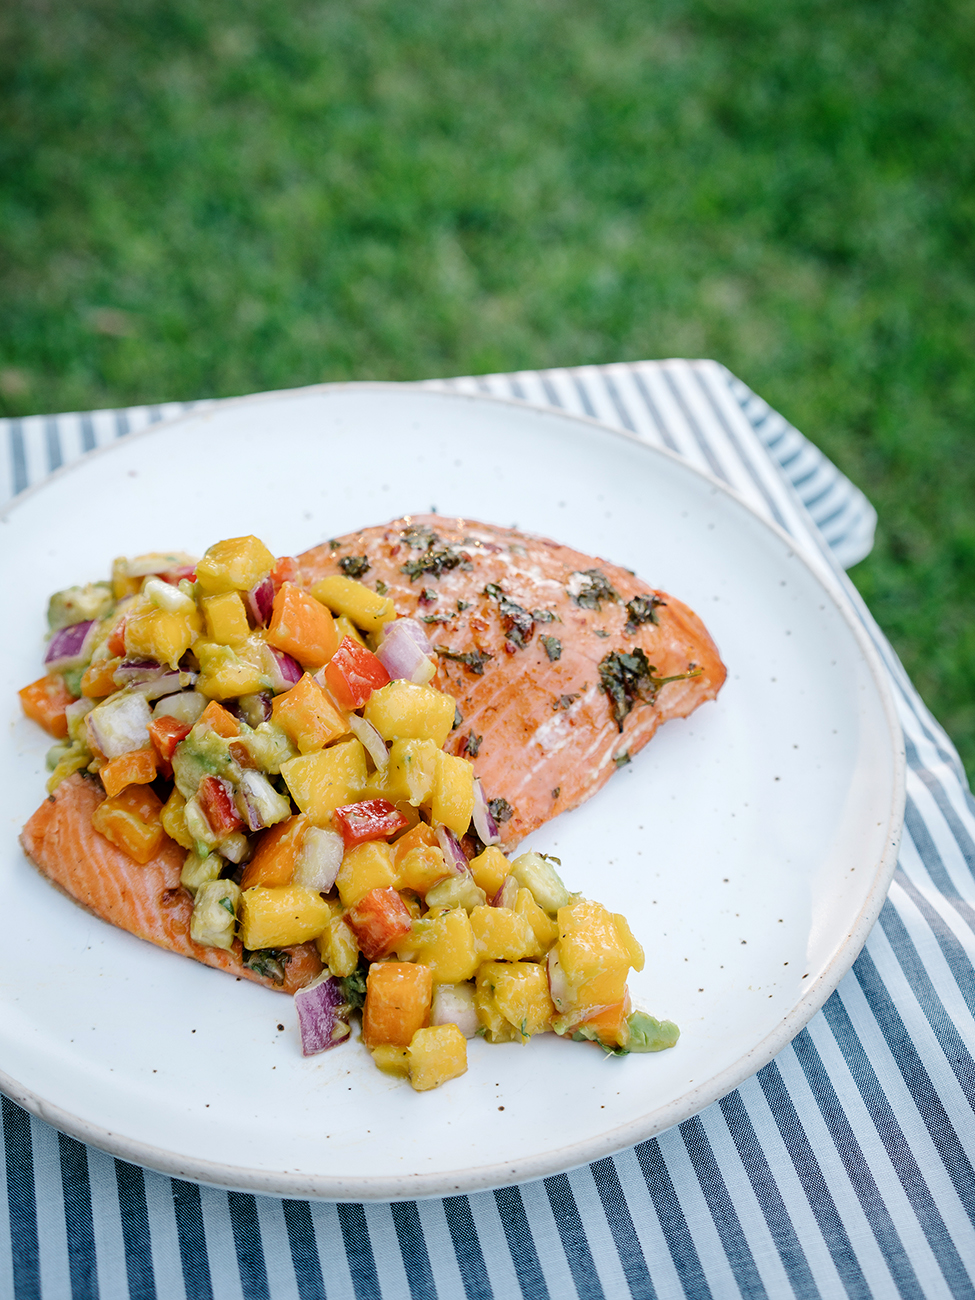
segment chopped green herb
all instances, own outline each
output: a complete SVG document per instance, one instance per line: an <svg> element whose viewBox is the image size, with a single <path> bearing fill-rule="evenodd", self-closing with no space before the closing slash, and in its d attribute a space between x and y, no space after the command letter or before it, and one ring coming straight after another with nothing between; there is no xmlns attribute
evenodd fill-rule
<svg viewBox="0 0 975 1300"><path fill-rule="evenodd" d="M496 822L502 823L508 821L513 815L514 811L510 804L503 798L496 798L488 801L488 808Z"/></svg>
<svg viewBox="0 0 975 1300"><path fill-rule="evenodd" d="M438 578L443 572L458 568L469 570L473 567L469 558L463 551L446 548L438 551L426 550L419 559L409 561L401 567L401 571L409 576L411 583L423 573L429 573Z"/></svg>
<svg viewBox="0 0 975 1300"><path fill-rule="evenodd" d="M229 912L231 916L236 917L236 910L229 897L224 897L219 900L219 905Z"/></svg>
<svg viewBox="0 0 975 1300"><path fill-rule="evenodd" d="M419 603L435 603L439 597L436 590L426 586L421 592L419 599Z"/></svg>
<svg viewBox="0 0 975 1300"><path fill-rule="evenodd" d="M457 729L463 722L463 716L455 703L455 711L452 729Z"/></svg>
<svg viewBox="0 0 975 1300"><path fill-rule="evenodd" d="M281 949L268 948L251 952L245 949L243 956L245 966L261 976L270 979L277 985L283 985L285 977L284 967L291 961L291 955L287 950Z"/></svg>
<svg viewBox="0 0 975 1300"><path fill-rule="evenodd" d="M339 561L339 566L347 577L354 579L361 578L371 567L368 557L351 555L342 557Z"/></svg>
<svg viewBox="0 0 975 1300"><path fill-rule="evenodd" d="M620 597L604 574L596 568L584 571L576 571L570 577L566 591L578 606L599 611L603 601L620 602Z"/></svg>
<svg viewBox="0 0 975 1300"><path fill-rule="evenodd" d="M360 965L348 976L341 980L344 998L352 1009L360 1009L364 1006L366 994L366 984L367 970Z"/></svg>
<svg viewBox="0 0 975 1300"><path fill-rule="evenodd" d="M327 544L330 550L334 551L341 548L341 543L339 539L330 539Z"/></svg>
<svg viewBox="0 0 975 1300"><path fill-rule="evenodd" d="M613 756L613 761L617 769L628 764L632 761L629 753L625 751L622 751Z"/></svg>
<svg viewBox="0 0 975 1300"><path fill-rule="evenodd" d="M624 1056L629 1054L629 1049L607 1044L600 1040L598 1029L582 1026L572 1033L572 1040L578 1042L588 1041L598 1044L608 1056Z"/></svg>
<svg viewBox="0 0 975 1300"><path fill-rule="evenodd" d="M440 541L439 536L428 527L424 525L410 525L400 537L413 549L426 550L433 549Z"/></svg>
<svg viewBox="0 0 975 1300"><path fill-rule="evenodd" d="M375 587L377 594L384 596L388 593L388 587L386 583L379 578L376 582Z"/></svg>
<svg viewBox="0 0 975 1300"><path fill-rule="evenodd" d="M477 756L483 737L472 732L468 733L465 750L465 756L472 758Z"/></svg>
<svg viewBox="0 0 975 1300"><path fill-rule="evenodd" d="M692 663L685 673L664 677L659 677L655 666L649 663L643 650L637 646L631 653L612 651L599 664L600 687L610 697L613 716L621 733L625 718L637 703L653 704L659 689L666 683L698 676L702 670Z"/></svg>
<svg viewBox="0 0 975 1300"><path fill-rule="evenodd" d="M605 639L609 638L611 634L607 630L601 629L594 629L594 634L598 637Z"/></svg>
<svg viewBox="0 0 975 1300"><path fill-rule="evenodd" d="M433 613L435 614L422 615L419 620L427 624L444 624L448 623L452 620L453 615L446 613Z"/></svg>
<svg viewBox="0 0 975 1300"><path fill-rule="evenodd" d="M560 795L560 786L554 788L551 793L553 800L557 800Z"/></svg>
<svg viewBox="0 0 975 1300"><path fill-rule="evenodd" d="M493 658L491 654L478 650L461 653L453 652L446 647L436 646L435 649L437 654L452 661L459 662L470 668L477 675L483 675L485 663Z"/></svg>
<svg viewBox="0 0 975 1300"><path fill-rule="evenodd" d="M554 855L539 852L535 855L547 861L554 862L557 866L561 867L562 863L560 858Z"/></svg>
<svg viewBox="0 0 975 1300"><path fill-rule="evenodd" d="M458 599L456 603L458 613L463 612L470 608L471 608L471 603L463 600Z"/></svg>
<svg viewBox="0 0 975 1300"><path fill-rule="evenodd" d="M627 634L631 634L640 626L649 622L655 625L659 623L655 609L667 603L655 594L648 595L638 595L625 604L628 617L624 630Z"/></svg>
<svg viewBox="0 0 975 1300"><path fill-rule="evenodd" d="M561 642L555 636L542 635L539 639L550 661L555 662L560 658L562 650Z"/></svg>
<svg viewBox="0 0 975 1300"><path fill-rule="evenodd" d="M492 583L485 587L485 594L498 602L502 626L507 640L516 646L523 649L531 638L534 630L533 616L521 606L509 599L498 585Z"/></svg>
<svg viewBox="0 0 975 1300"><path fill-rule="evenodd" d="M561 621L555 613L551 611L542 609L536 609L531 611L532 616L535 621L539 623L547 623L555 621Z"/></svg>
<svg viewBox="0 0 975 1300"><path fill-rule="evenodd" d="M553 704L553 711L568 710L574 702L581 697L577 692L573 694L563 694L556 699Z"/></svg>

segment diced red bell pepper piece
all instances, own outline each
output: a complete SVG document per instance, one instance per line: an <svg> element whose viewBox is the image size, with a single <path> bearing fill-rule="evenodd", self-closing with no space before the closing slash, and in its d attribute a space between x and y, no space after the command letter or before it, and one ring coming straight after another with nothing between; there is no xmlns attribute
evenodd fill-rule
<svg viewBox="0 0 975 1300"><path fill-rule="evenodd" d="M171 761L176 747L189 733L192 728L189 724L171 716L164 715L153 718L148 727L151 740L160 758L166 761Z"/></svg>
<svg viewBox="0 0 975 1300"><path fill-rule="evenodd" d="M333 820L342 835L345 847L349 849L369 840L386 839L409 826L409 819L388 800L382 797L339 807L333 812Z"/></svg>
<svg viewBox="0 0 975 1300"><path fill-rule="evenodd" d="M352 710L362 707L369 698L373 691L389 683L390 677L382 662L367 648L359 644L349 637L345 637L337 650L324 669L325 679L332 694L341 707Z"/></svg>
<svg viewBox="0 0 975 1300"><path fill-rule="evenodd" d="M201 808L215 835L221 839L235 831L242 825L242 820L236 809L229 784L219 778L207 775L200 783L198 790L198 797Z"/></svg>
<svg viewBox="0 0 975 1300"><path fill-rule="evenodd" d="M399 939L410 932L412 925L411 914L397 891L391 887L372 889L348 911L344 919L354 931L361 951L369 961L377 960L387 954Z"/></svg>
<svg viewBox="0 0 975 1300"><path fill-rule="evenodd" d="M276 593L284 583L289 582L294 583L298 573L298 560L294 557L289 556L278 558L269 576L273 584Z"/></svg>

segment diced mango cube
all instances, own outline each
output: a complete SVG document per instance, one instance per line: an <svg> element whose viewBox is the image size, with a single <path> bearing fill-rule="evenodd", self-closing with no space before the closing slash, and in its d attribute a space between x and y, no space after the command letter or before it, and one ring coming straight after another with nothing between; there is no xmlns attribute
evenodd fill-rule
<svg viewBox="0 0 975 1300"><path fill-rule="evenodd" d="M108 796L116 796L129 785L149 784L155 779L157 770L155 750L149 748L142 748L119 756L106 763L100 768L99 775Z"/></svg>
<svg viewBox="0 0 975 1300"><path fill-rule="evenodd" d="M65 739L69 733L65 709L75 699L66 687L63 677L57 674L48 674L18 691L24 713L56 739Z"/></svg>
<svg viewBox="0 0 975 1300"><path fill-rule="evenodd" d="M547 973L544 966L534 962L522 961L513 963L490 963L490 973L495 1002L500 1012L515 1030L519 1041L527 1042L533 1034L551 1030L555 1008L549 992Z"/></svg>
<svg viewBox="0 0 975 1300"><path fill-rule="evenodd" d="M379 1070L394 1077L405 1078L409 1077L409 1048L396 1046L389 1044L382 1044L372 1049L371 1054L376 1065Z"/></svg>
<svg viewBox="0 0 975 1300"><path fill-rule="evenodd" d="M259 693L266 684L261 666L237 651L246 649L240 645L237 650L200 637L193 647L200 664L201 673L196 684L196 690L208 698L220 700L237 698L242 695Z"/></svg>
<svg viewBox="0 0 975 1300"><path fill-rule="evenodd" d="M433 790L437 769L437 746L430 740L404 739L393 742L389 752L389 764L382 778L382 793L392 801L404 800L417 807L430 797Z"/></svg>
<svg viewBox="0 0 975 1300"><path fill-rule="evenodd" d="M533 931L528 921L510 908L485 906L473 907L470 918L481 960L516 961L538 954L538 945Z"/></svg>
<svg viewBox="0 0 975 1300"><path fill-rule="evenodd" d="M162 802L149 787L142 785L129 785L118 795L106 799L94 809L91 820L94 829L140 864L145 864L156 854L162 842L164 832L160 817Z"/></svg>
<svg viewBox="0 0 975 1300"><path fill-rule="evenodd" d="M358 965L359 947L354 933L343 917L333 917L318 939L318 948L322 961L335 976L344 977L351 975Z"/></svg>
<svg viewBox="0 0 975 1300"><path fill-rule="evenodd" d="M339 638L332 615L324 606L294 584L285 582L275 597L272 615L266 636L267 644L292 656L306 669L315 672L330 660L339 646Z"/></svg>
<svg viewBox="0 0 975 1300"><path fill-rule="evenodd" d="M289 760L281 764L281 772L291 793L302 812L306 812L314 825L325 826L336 808L355 801L363 790L367 777L365 750L359 741L353 738L312 754Z"/></svg>
<svg viewBox="0 0 975 1300"><path fill-rule="evenodd" d="M298 814L276 824L263 832L258 842L254 855L246 866L241 879L241 888L245 891L255 886L278 887L290 884L298 859L309 820L305 814Z"/></svg>
<svg viewBox="0 0 975 1300"><path fill-rule="evenodd" d="M539 947L538 955L542 955L550 949L559 937L558 927L535 901L529 889L518 889L514 910L527 920L532 929Z"/></svg>
<svg viewBox="0 0 975 1300"><path fill-rule="evenodd" d="M141 658L154 659L175 669L180 659L190 647L202 629L202 620L198 611L194 610L188 613L170 612L148 604L143 610L126 616L124 636L125 650L128 655Z"/></svg>
<svg viewBox="0 0 975 1300"><path fill-rule="evenodd" d="M363 1013L362 1037L366 1046L371 1049L383 1043L407 1048L418 1029L423 1027L429 1015L433 984L432 973L428 967L406 962L389 961L371 964L367 978L367 989Z"/></svg>
<svg viewBox="0 0 975 1300"><path fill-rule="evenodd" d="M374 888L395 887L399 882L391 848L385 841L367 841L345 852L336 882L336 886L343 906L350 909Z"/></svg>
<svg viewBox="0 0 975 1300"><path fill-rule="evenodd" d="M441 750L436 751L436 775L430 802L431 816L434 822L446 826L458 836L464 835L469 827L474 805L473 767L467 759L446 754Z"/></svg>
<svg viewBox="0 0 975 1300"><path fill-rule="evenodd" d="M272 720L283 728L294 742L301 754L314 752L349 732L350 728L346 718L334 705L313 677L306 672L294 687L274 698L272 702Z"/></svg>
<svg viewBox="0 0 975 1300"><path fill-rule="evenodd" d="M386 741L405 739L431 740L438 750L442 747L453 726L456 705L452 697L430 686L422 686L403 680L394 680L372 693L363 710L363 716L376 727Z"/></svg>
<svg viewBox="0 0 975 1300"><path fill-rule="evenodd" d="M494 990L496 978L496 968L503 967L503 963L485 962L477 970L474 1004L478 1019L487 1040L492 1043L509 1042L518 1040L519 1034L500 1010L496 1001Z"/></svg>
<svg viewBox="0 0 975 1300"><path fill-rule="evenodd" d="M210 547L196 566L196 580L204 597L235 591L248 591L274 568L275 558L264 544L254 535L224 540Z"/></svg>
<svg viewBox="0 0 975 1300"><path fill-rule="evenodd" d="M294 885L272 888L256 886L242 892L240 903L240 937L244 947L252 950L293 946L319 936L331 920L331 908L318 892Z"/></svg>
<svg viewBox="0 0 975 1300"><path fill-rule="evenodd" d="M473 978L479 962L471 921L464 909L453 909L431 919L427 918L414 922L412 935L417 954L417 961L431 968L435 983L459 983Z"/></svg>
<svg viewBox="0 0 975 1300"><path fill-rule="evenodd" d="M509 862L502 851L496 846L488 846L482 853L470 861L469 867L476 884L484 891L488 899L493 899L502 885L510 870Z"/></svg>
<svg viewBox="0 0 975 1300"><path fill-rule="evenodd" d="M334 575L322 579L312 587L312 595L334 613L345 617L358 627L368 632L377 631L386 623L395 618L395 610L392 599L387 596L381 596L360 582L344 576Z"/></svg>
<svg viewBox="0 0 975 1300"><path fill-rule="evenodd" d="M186 800L175 784L170 795L160 812L160 820L165 833L182 847L190 850L194 848L195 842L186 825L185 811Z"/></svg>
<svg viewBox="0 0 975 1300"><path fill-rule="evenodd" d="M627 974L633 960L628 943L620 934L614 917L602 904L581 898L558 910L559 939L556 950L561 971L568 985L570 1006L580 1009L612 1006L625 997Z"/></svg>
<svg viewBox="0 0 975 1300"><path fill-rule="evenodd" d="M229 591L216 595L203 597L202 604L209 638L215 642L231 646L235 646L246 641L250 634L250 628L243 600L237 591Z"/></svg>
<svg viewBox="0 0 975 1300"><path fill-rule="evenodd" d="M455 1024L447 1024L420 1029L413 1035L408 1053L410 1083L416 1091L430 1090L449 1080L460 1076L467 1071L466 1039Z"/></svg>

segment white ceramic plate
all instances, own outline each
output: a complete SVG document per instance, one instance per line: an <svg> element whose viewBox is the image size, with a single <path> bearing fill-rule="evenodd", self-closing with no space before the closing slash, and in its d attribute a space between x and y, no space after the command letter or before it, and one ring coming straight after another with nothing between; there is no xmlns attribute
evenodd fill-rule
<svg viewBox="0 0 975 1300"><path fill-rule="evenodd" d="M159 427L77 463L16 503L4 521L8 574L13 570L0 672L8 733L0 764L4 802L0 876L5 924L0 954L0 1086L17 1101L65 1131L125 1158L179 1176L258 1192L349 1199L449 1194L535 1177L603 1156L681 1121L724 1094L770 1059L823 1003L857 953L879 909L892 873L903 805L902 743L882 668L857 622L780 535L736 498L673 457L592 422L511 404L392 385L352 385L242 400ZM199 553L218 538L255 532L277 553L297 553L327 537L433 506L446 514L520 526L622 564L685 600L704 617L730 670L721 696L684 721L672 722L592 800L533 835L532 846L561 856L566 883L626 914L647 952L646 970L630 982L637 1002L682 1026L680 1045L657 1055L607 1059L598 1049L545 1036L524 1047L471 1042L468 1074L433 1093L421 1094L380 1074L359 1044L302 1059L292 1001L144 944L90 916L54 890L18 851L17 830L43 796L45 739L18 711L15 690L38 676L47 596L60 587L105 576L115 554L176 547Z"/></svg>

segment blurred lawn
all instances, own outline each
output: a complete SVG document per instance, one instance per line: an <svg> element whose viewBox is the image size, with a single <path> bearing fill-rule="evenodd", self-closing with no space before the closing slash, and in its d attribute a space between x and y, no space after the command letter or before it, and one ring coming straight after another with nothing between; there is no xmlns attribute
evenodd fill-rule
<svg viewBox="0 0 975 1300"><path fill-rule="evenodd" d="M12 414L229 394L330 379L417 377L677 355L719 358L809 435L873 498L882 519L876 551L852 575L975 775L975 88L975 7L963 0L779 0L602 0L495 0L491 6L448 0L138 0L134 2L9 0L0 15L0 413Z"/></svg>

